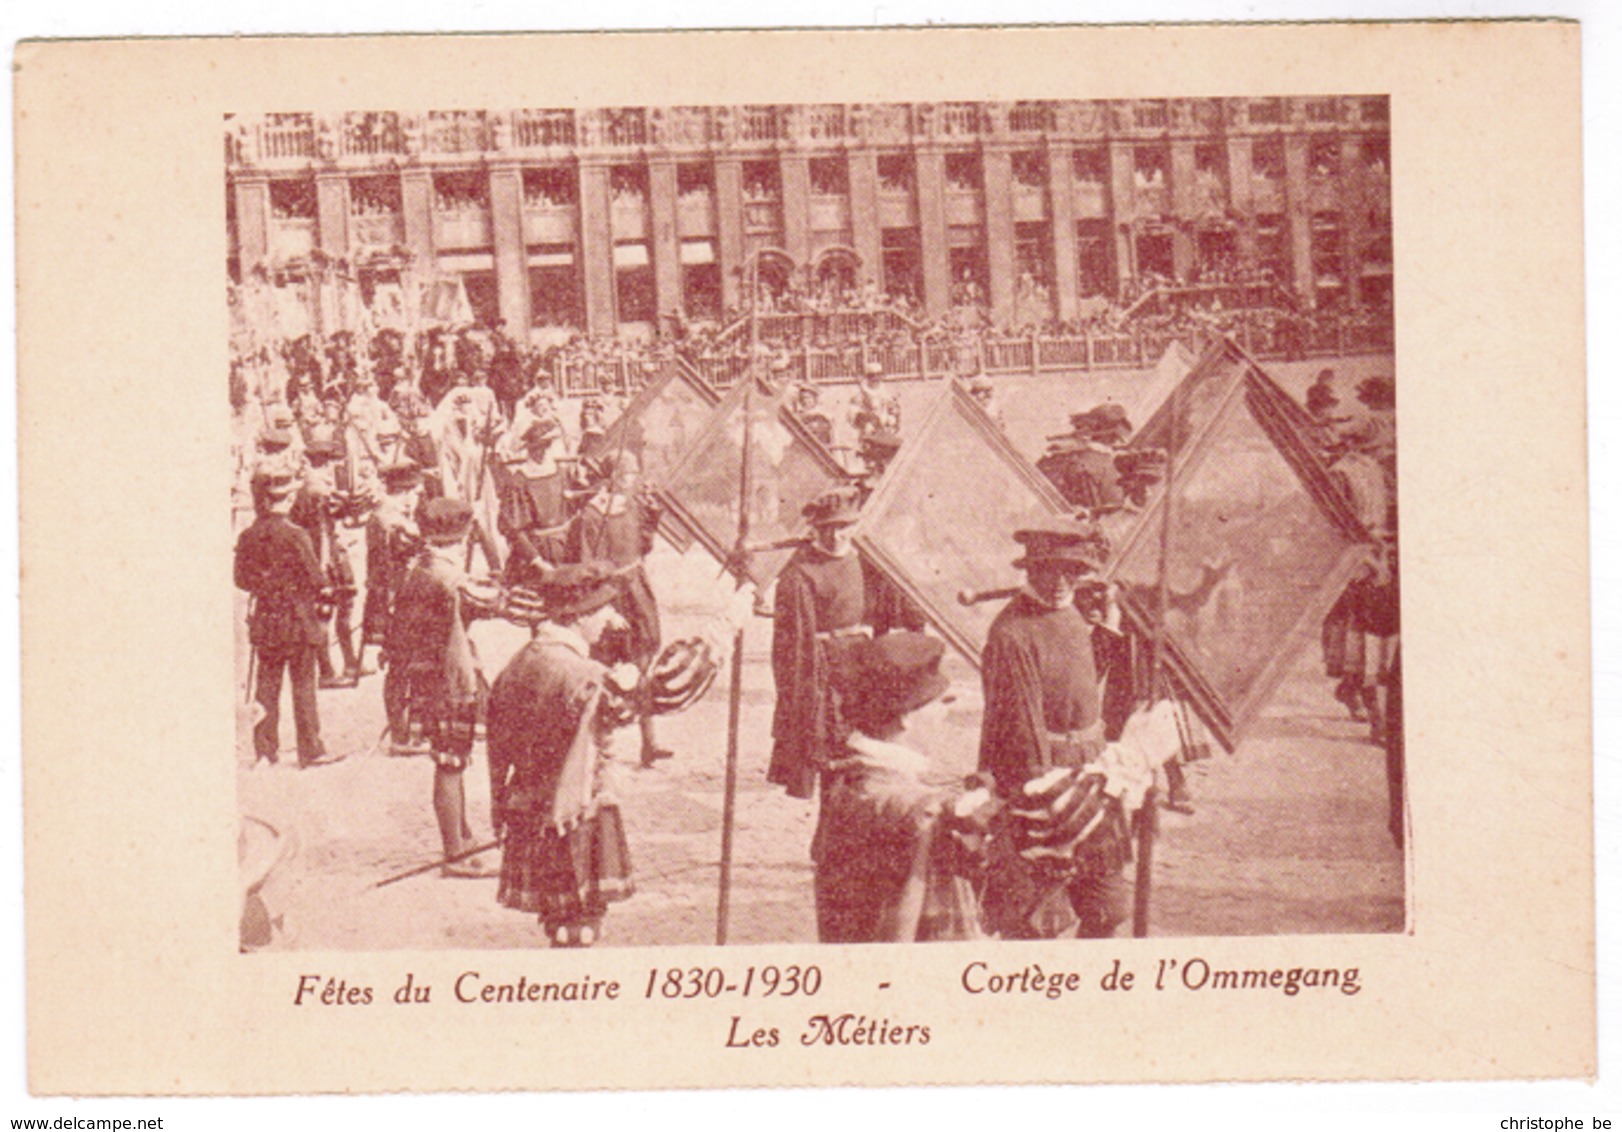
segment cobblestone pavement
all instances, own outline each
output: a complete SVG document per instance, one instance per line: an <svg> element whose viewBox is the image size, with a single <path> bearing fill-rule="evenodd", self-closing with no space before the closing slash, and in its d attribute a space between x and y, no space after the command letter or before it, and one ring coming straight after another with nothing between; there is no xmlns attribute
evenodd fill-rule
<svg viewBox="0 0 1622 1132"><path fill-rule="evenodd" d="M1163 814L1155 856L1152 933L1161 936L1399 931L1404 924L1403 861L1387 831L1383 753L1344 715L1306 650L1276 696L1268 714L1236 753L1193 763L1194 815ZM254 765L245 733L237 746L240 809L286 834L290 850L265 894L282 927L272 947L347 950L535 947L542 943L533 919L495 904L495 880L447 880L433 872L379 889L376 881L434 858L440 847L430 805L433 766L427 758L390 757L377 740L383 725L380 675L353 689L319 693L326 744L349 757L336 765L299 771L289 750L279 766ZM660 741L678 754L652 770L635 769L635 729L621 731L614 742L625 765L623 805L636 871L637 894L609 913L605 946L714 942L728 691L725 673L707 697L687 713L660 720ZM747 628L729 940L737 944L815 940L808 852L815 808L765 784L770 721L769 621L755 619ZM948 699L918 715L908 740L935 760L946 780L973 768L980 704L977 676L953 657ZM684 557L662 546L653 565L670 639L703 629L726 589L712 561L696 548ZM526 638L523 630L501 623L480 623L473 632L487 669L494 674ZM481 745L467 780L470 816L480 840L490 837L487 778Z"/></svg>

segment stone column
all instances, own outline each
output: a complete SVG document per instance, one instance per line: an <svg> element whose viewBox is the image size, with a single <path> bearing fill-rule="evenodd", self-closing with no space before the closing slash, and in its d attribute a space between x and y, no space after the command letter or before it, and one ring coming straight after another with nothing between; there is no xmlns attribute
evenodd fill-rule
<svg viewBox="0 0 1622 1132"><path fill-rule="evenodd" d="M522 172L516 164L491 165L489 195L491 210L492 239L500 316L507 324L507 333L520 340L527 339L531 319L527 251L523 227L523 195Z"/></svg>
<svg viewBox="0 0 1622 1132"><path fill-rule="evenodd" d="M238 251L241 270L245 275L255 267L266 263L269 252L269 221L270 213L268 177L259 171L239 174L234 181Z"/></svg>
<svg viewBox="0 0 1622 1132"><path fill-rule="evenodd" d="M1295 292L1303 304L1309 308L1316 306L1316 290L1311 257L1311 208L1308 172L1308 137L1293 133L1284 138L1286 220L1291 253L1291 270Z"/></svg>
<svg viewBox="0 0 1622 1132"><path fill-rule="evenodd" d="M1253 140L1249 137L1235 137L1228 138L1227 144L1229 196L1230 208L1237 218L1236 254L1240 268L1247 271L1254 270L1257 262L1257 240L1254 198L1251 181L1253 169Z"/></svg>
<svg viewBox="0 0 1622 1132"><path fill-rule="evenodd" d="M432 175L427 169L409 168L401 172L401 190L402 224L406 248L413 256L418 271L426 273L432 270L435 255L432 217L433 207Z"/></svg>
<svg viewBox="0 0 1622 1132"><path fill-rule="evenodd" d="M584 285L586 328L589 334L613 335L617 333L616 286L609 190L609 165L598 162L581 162L579 177L581 277Z"/></svg>
<svg viewBox="0 0 1622 1132"><path fill-rule="evenodd" d="M1175 140L1170 145L1170 175L1172 210L1176 222L1173 231L1173 267L1176 278L1185 283L1190 281L1195 263L1195 253L1192 222L1198 211L1196 200L1196 162L1195 143L1191 140Z"/></svg>
<svg viewBox="0 0 1622 1132"><path fill-rule="evenodd" d="M1074 208L1073 169L1072 150L1068 147L1050 144L1046 155L1048 171L1048 197L1051 247L1053 252L1054 292L1058 317L1063 320L1075 318L1078 308L1077 227Z"/></svg>
<svg viewBox="0 0 1622 1132"><path fill-rule="evenodd" d="M988 278L993 321L1005 325L1011 322L1015 312L1016 295L1015 228L1013 216L1011 157L1007 150L987 148L982 155L984 219L983 238L987 252Z"/></svg>
<svg viewBox="0 0 1622 1132"><path fill-rule="evenodd" d="M330 257L347 259L349 251L348 226L348 176L338 172L324 171L316 174L317 210L317 246Z"/></svg>
<svg viewBox="0 0 1622 1132"><path fill-rule="evenodd" d="M938 150L918 149L915 156L917 204L922 263L923 289L923 305L930 318L940 317L949 311L951 281L945 211L945 196L944 153Z"/></svg>
<svg viewBox="0 0 1622 1132"><path fill-rule="evenodd" d="M876 152L864 149L850 152L847 158L853 245L861 261L861 275L877 283L882 283L882 231L879 218L877 160Z"/></svg>
<svg viewBox="0 0 1622 1132"><path fill-rule="evenodd" d="M805 155L785 154L779 160L779 177L785 250L797 269L802 269L807 265L810 255L810 193L809 160Z"/></svg>
<svg viewBox="0 0 1622 1132"><path fill-rule="evenodd" d="M736 309L743 304L743 289L741 273L746 254L743 221L742 164L736 157L715 160L713 172L718 244L723 307Z"/></svg>
<svg viewBox="0 0 1622 1132"><path fill-rule="evenodd" d="M684 310L680 241L677 229L677 165L671 159L649 161L650 249L653 261L657 313L661 317L668 312Z"/></svg>
<svg viewBox="0 0 1622 1132"><path fill-rule="evenodd" d="M1109 148L1110 222L1115 241L1115 261L1118 296L1130 282L1136 273L1136 250L1133 246L1133 223L1136 217L1133 147L1128 142L1111 142Z"/></svg>

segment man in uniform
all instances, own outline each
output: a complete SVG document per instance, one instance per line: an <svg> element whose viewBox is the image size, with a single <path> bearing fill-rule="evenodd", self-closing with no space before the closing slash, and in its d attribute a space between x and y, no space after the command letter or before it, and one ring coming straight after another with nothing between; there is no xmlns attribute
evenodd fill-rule
<svg viewBox="0 0 1622 1132"><path fill-rule="evenodd" d="M353 568L346 550L338 538L336 520L342 504L337 492L337 472L343 449L335 439L317 439L308 445L303 484L289 516L309 534L321 572L332 594L331 632L336 636L344 666L343 676L338 676L333 668L323 626L323 646L317 658L322 688L354 687L360 674L360 661L353 637L352 617L356 589Z"/></svg>
<svg viewBox="0 0 1622 1132"><path fill-rule="evenodd" d="M792 797L813 797L818 773L845 738L838 700L842 676L859 641L868 635L864 571L849 534L859 509L855 488L838 488L827 492L807 504L803 512L814 530L811 542L797 549L776 578L772 663L777 696L773 724L774 744L768 771L769 782L784 786Z"/></svg>
<svg viewBox="0 0 1622 1132"><path fill-rule="evenodd" d="M277 763L280 696L283 670L287 671L291 685L300 766L310 767L338 760L342 755L330 756L321 742L316 693L316 658L325 641L319 608L325 585L309 535L289 518L296 492L293 477L282 471L266 470L257 474L251 486L258 517L239 537L235 550L234 583L251 595L248 630L256 667L255 697L262 714L254 729L255 758Z"/></svg>
<svg viewBox="0 0 1622 1132"><path fill-rule="evenodd" d="M383 467L380 474L385 495L368 519L365 530L366 558L366 592L363 610L362 659L366 645L385 645L395 596L421 544L416 518L421 492L421 473L416 464L408 460ZM405 743L404 720L396 710L398 682L391 670L384 683L384 698L395 740Z"/></svg>
<svg viewBox="0 0 1622 1132"><path fill-rule="evenodd" d="M981 661L985 702L978 768L993 778L999 796L1018 801L1026 785L1057 767L1078 768L1097 760L1104 748L1099 682L1094 664L1091 626L1074 604L1080 579L1102 566L1108 552L1101 535L1078 526L1018 530L1013 537L1026 551L1013 565L1025 571L1027 583L992 622ZM987 884L986 909L991 926L1003 936L1030 938L1051 934L1054 917L1036 910L1045 903L1043 888L1017 860L1009 859ZM1117 868L1082 870L1065 879L1069 905L1078 921L1077 935L1090 938L1108 937L1129 912L1130 892Z"/></svg>
<svg viewBox="0 0 1622 1132"><path fill-rule="evenodd" d="M502 905L536 915L554 947L585 947L597 940L608 903L632 895L630 860L621 819L607 775L604 741L609 725L604 703L618 694L612 671L591 658L592 647L618 619L614 606L619 590L617 572L603 562L561 566L541 579L538 585L550 619L538 625L530 643L516 655L495 681L490 693L489 730L492 818L504 845L497 898Z"/></svg>
<svg viewBox="0 0 1622 1132"><path fill-rule="evenodd" d="M640 677L634 702L641 734L641 764L648 768L673 753L656 745L648 673L659 653L661 633L658 607L644 563L660 520L661 509L652 495L642 490L636 456L628 452L607 452L596 465L603 482L579 511L569 531L568 561L575 562L606 562L620 573L621 585L616 605L626 629L610 638L613 647L595 649L596 658L606 663L629 662L637 668Z"/></svg>
<svg viewBox="0 0 1622 1132"><path fill-rule="evenodd" d="M465 546L472 524L472 510L461 499L441 498L425 503L418 522L425 546L397 592L386 643L390 665L402 691L410 737L426 742L435 763L433 806L446 860L441 873L449 877L493 876L493 871L477 857L468 856L475 841L466 816L464 774L471 761L474 736L479 714L481 676L466 624L481 611L468 594L464 565Z"/></svg>
<svg viewBox="0 0 1622 1132"><path fill-rule="evenodd" d="M570 520L567 489L569 482L553 452L562 432L555 418L532 417L522 437L526 458L504 470L497 524L510 549L506 577L509 584L532 585L542 574L567 561L567 537Z"/></svg>

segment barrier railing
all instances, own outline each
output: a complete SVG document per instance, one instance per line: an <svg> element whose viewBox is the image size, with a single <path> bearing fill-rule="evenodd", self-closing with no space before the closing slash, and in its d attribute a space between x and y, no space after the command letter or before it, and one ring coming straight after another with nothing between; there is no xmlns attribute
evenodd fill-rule
<svg viewBox="0 0 1622 1132"><path fill-rule="evenodd" d="M1196 354L1203 345L1196 333L1141 332L1136 334L982 336L974 339L924 340L901 344L861 342L830 346L800 345L772 350L773 357L787 362L787 369L778 371L786 381L825 384L857 381L870 363L877 363L887 377L936 379L965 376L978 370L995 375L1152 368L1172 344L1179 342ZM1391 351L1393 344L1389 325L1348 323L1299 330L1243 324L1234 332L1238 342L1261 361L1286 361ZM603 390L631 392L640 387L645 372L640 360L555 358L550 370L561 394L570 397ZM717 390L730 389L748 369L748 353L736 346L722 354L680 350L681 362Z"/></svg>

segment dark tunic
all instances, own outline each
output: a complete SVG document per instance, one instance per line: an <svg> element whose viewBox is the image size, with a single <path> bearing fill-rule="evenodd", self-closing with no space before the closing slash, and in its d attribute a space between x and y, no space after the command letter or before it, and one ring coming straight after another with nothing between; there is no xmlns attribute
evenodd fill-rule
<svg viewBox="0 0 1622 1132"><path fill-rule="evenodd" d="M506 831L497 900L505 906L536 914L551 930L560 925L586 923L602 918L609 902L633 894L630 860L618 809L597 799L593 786L598 769L602 724L599 716L605 669L558 633L539 636L516 655L492 686L489 704L488 740L494 825Z"/></svg>
<svg viewBox="0 0 1622 1132"><path fill-rule="evenodd" d="M981 663L985 704L978 766L995 777L999 790L1007 794L1056 765L1079 765L1082 758L1097 755L1102 739L1058 744L1051 739L1052 734L1075 735L1094 729L1100 720L1100 697L1089 624L1072 604L1054 611L1022 592L1000 612L990 628Z"/></svg>
<svg viewBox="0 0 1622 1132"><path fill-rule="evenodd" d="M512 547L509 563L509 581L515 583L533 580L531 560L538 556L554 566L566 562L568 513L566 495L566 478L560 470L544 476L528 476L519 465L507 467L501 492L498 528Z"/></svg>
<svg viewBox="0 0 1622 1132"><path fill-rule="evenodd" d="M638 496L627 499L624 509L612 514L592 503L581 509L569 535L569 561L605 560L624 570L624 585L615 605L629 626L623 645L623 655L599 656L606 664L626 660L644 670L656 658L661 641L658 607L642 559L651 551L653 533L659 522L658 510Z"/></svg>
<svg viewBox="0 0 1622 1132"><path fill-rule="evenodd" d="M810 798L814 793L817 772L844 742L846 730L838 707L837 685L856 638L826 635L861 625L866 614L862 562L855 552L835 558L810 545L797 550L779 574L776 585L772 662L777 697L773 723L774 744L768 774L769 782L784 786L792 797Z"/></svg>
<svg viewBox="0 0 1622 1132"><path fill-rule="evenodd" d="M367 644L380 644L385 641L394 597L407 571L419 545L417 536L406 526L385 521L375 512L368 520L365 531L366 553L366 594L363 612L363 641Z"/></svg>
<svg viewBox="0 0 1622 1132"><path fill-rule="evenodd" d="M470 755L478 712L479 686L475 660L466 634L464 605L459 588L460 574L443 560L425 551L409 569L395 597L393 613L385 643L392 672L400 683L412 734L426 739L436 753L466 758Z"/></svg>
<svg viewBox="0 0 1622 1132"><path fill-rule="evenodd" d="M263 514L239 536L235 551L234 581L254 598L248 622L249 641L258 655L254 695L263 712L253 731L256 755L275 762L277 755L282 672L287 670L292 692L299 757L307 763L322 753L316 693L316 656L325 639L323 623L317 607L324 581L309 536L303 529L281 515Z"/></svg>

